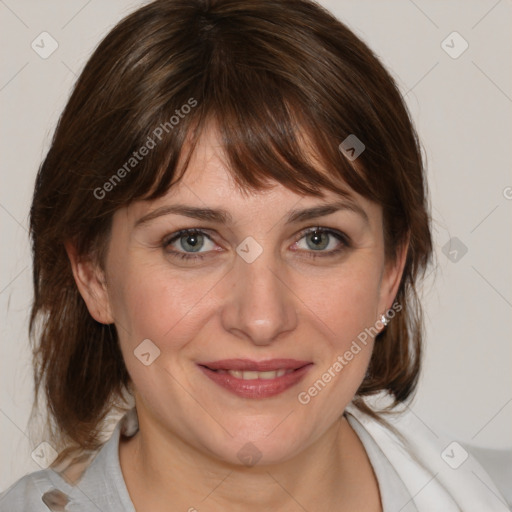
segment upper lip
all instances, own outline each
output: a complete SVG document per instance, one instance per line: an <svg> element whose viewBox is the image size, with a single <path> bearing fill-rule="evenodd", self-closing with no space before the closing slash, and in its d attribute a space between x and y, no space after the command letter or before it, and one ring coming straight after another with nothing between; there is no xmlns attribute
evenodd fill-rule
<svg viewBox="0 0 512 512"><path fill-rule="evenodd" d="M216 361L200 363L198 364L213 370L257 371L259 372L280 370L278 369L294 370L312 363L309 361L304 361L292 359L270 359L261 361L257 361L246 359L226 359Z"/></svg>

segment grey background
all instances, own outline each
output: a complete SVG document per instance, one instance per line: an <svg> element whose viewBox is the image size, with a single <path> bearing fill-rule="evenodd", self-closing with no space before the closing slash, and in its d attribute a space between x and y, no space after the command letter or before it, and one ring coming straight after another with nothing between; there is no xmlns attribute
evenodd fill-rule
<svg viewBox="0 0 512 512"><path fill-rule="evenodd" d="M511 33L512 7L510 0L436 1L404 0L382 1L355 0L347 1L326 0L321 2L365 40L391 71L406 98L425 150L431 195L437 271L429 276L423 289L426 318L426 350L424 371L412 411L436 433L447 433L454 440L485 448L512 449L511 323L512 293L511 239L512 179L511 171L512 111ZM57 120L76 77L95 46L114 24L141 2L134 1L0 0L0 47L2 66L0 77L1 147L0 221L2 237L0 287L1 332L0 383L0 444L3 464L0 469L0 491L24 474L41 468L30 458L33 447L27 422L32 400L32 379L27 331L28 315L31 298L31 266L27 227L28 213L36 170L46 151ZM30 47L45 30L58 42L58 49L45 60ZM456 36L446 37L456 30L470 46L456 59L445 51L459 53L464 42Z"/></svg>

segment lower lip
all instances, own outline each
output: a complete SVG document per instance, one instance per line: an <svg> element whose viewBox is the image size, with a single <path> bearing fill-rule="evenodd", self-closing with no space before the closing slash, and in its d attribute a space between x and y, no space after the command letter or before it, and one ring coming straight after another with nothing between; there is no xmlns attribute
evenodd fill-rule
<svg viewBox="0 0 512 512"><path fill-rule="evenodd" d="M245 398L251 398L255 399L276 396L300 382L313 364L309 364L292 372L273 379L256 379L246 380L238 378L226 373L222 374L203 366L199 366L203 373L217 384L238 396Z"/></svg>

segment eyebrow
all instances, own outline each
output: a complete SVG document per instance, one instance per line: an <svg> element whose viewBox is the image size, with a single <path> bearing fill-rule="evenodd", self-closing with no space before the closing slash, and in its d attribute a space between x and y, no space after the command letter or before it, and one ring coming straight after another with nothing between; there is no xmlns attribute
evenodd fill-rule
<svg viewBox="0 0 512 512"><path fill-rule="evenodd" d="M233 223L233 217L227 210L221 209L214 209L206 207L197 207L180 204L162 206L152 211L138 219L135 223L135 227L145 224L159 217L172 214L184 216L200 220L216 222L222 224L228 224ZM349 200L340 200L333 203L324 204L304 209L291 210L286 217L286 224L296 223L305 221L332 214L338 211L351 211L362 217L366 224L369 224L369 219L365 210L360 206L354 202Z"/></svg>

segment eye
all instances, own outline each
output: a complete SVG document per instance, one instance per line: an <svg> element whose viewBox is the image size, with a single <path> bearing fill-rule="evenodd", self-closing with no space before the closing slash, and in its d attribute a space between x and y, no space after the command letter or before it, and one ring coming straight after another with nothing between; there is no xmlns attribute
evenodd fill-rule
<svg viewBox="0 0 512 512"><path fill-rule="evenodd" d="M349 237L345 234L333 229L318 227L313 227L303 231L298 241L294 243L294 247L293 251L300 251L305 257L325 257L337 255L351 246ZM216 252L215 245L208 233L203 230L191 228L181 230L171 235L163 240L162 245L166 252L173 257L185 260L198 260L203 259L209 255L208 253ZM306 244L300 244L304 240ZM174 246L174 250L169 248Z"/></svg>
<svg viewBox="0 0 512 512"><path fill-rule="evenodd" d="M314 227L302 232L302 237L294 244L300 251L305 253L304 255L308 257L322 257L335 255L350 247L350 240L348 236L341 232L331 229L319 227ZM302 241L306 242L301 244Z"/></svg>
<svg viewBox="0 0 512 512"><path fill-rule="evenodd" d="M206 250L201 252L209 252L212 251L215 245L208 234L204 231L197 229L184 229L172 235L164 240L162 245L170 255L183 259L201 259L206 256L200 252L202 248ZM171 246L179 250L169 250L170 245ZM211 244L210 248L207 244Z"/></svg>

